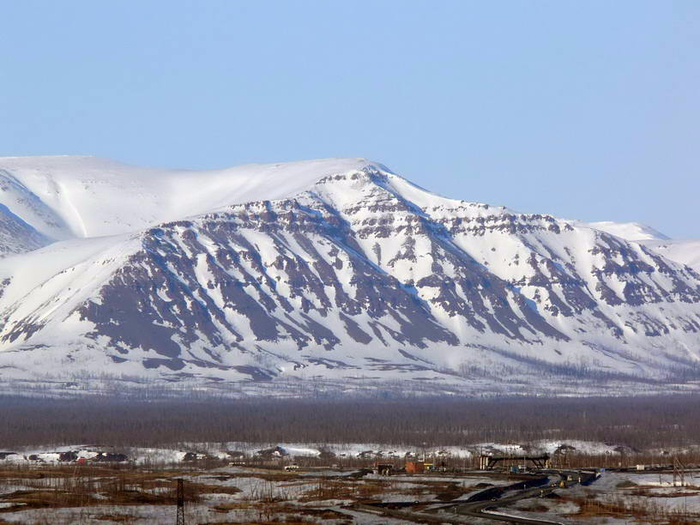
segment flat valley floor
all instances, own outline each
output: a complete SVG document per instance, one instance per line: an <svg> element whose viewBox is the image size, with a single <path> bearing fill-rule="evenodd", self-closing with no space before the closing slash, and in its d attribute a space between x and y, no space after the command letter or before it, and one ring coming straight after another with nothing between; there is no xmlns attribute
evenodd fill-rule
<svg viewBox="0 0 700 525"><path fill-rule="evenodd" d="M638 472L605 472L590 485L584 486L577 482L563 483L560 475L550 472L546 483L527 490L511 489L501 494L490 492L486 502L477 500L470 509L465 509L474 496L494 488L509 487L537 478L541 473L524 474L478 471L454 471L384 476L372 473L369 469L309 467L291 471L279 467L225 466L209 461L204 465L154 467L126 465L5 465L0 468L0 524L175 524L177 515L177 479L183 479L185 524L311 524L504 523L521 523L523 518L535 523L594 524L664 524L675 525L700 523L700 472L687 472L682 486L674 486L672 471ZM484 518L466 514L462 510L484 512Z"/></svg>

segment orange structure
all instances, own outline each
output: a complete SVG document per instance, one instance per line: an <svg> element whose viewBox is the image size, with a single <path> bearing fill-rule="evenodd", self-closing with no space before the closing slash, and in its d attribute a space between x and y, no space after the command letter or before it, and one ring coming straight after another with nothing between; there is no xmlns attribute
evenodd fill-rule
<svg viewBox="0 0 700 525"><path fill-rule="evenodd" d="M406 461L405 467L406 473L417 474L425 472L425 463L422 461Z"/></svg>

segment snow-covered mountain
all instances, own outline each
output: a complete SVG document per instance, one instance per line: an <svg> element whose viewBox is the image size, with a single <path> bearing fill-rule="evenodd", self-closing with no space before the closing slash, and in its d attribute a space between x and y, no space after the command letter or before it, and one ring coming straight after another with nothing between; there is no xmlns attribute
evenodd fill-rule
<svg viewBox="0 0 700 525"><path fill-rule="evenodd" d="M642 243L646 246L661 254L667 258L693 268L696 272L700 273L700 240L694 239L688 240L675 240L645 241Z"/></svg>
<svg viewBox="0 0 700 525"><path fill-rule="evenodd" d="M544 376L566 382L635 379L661 381L695 378L700 355L700 274L649 246L622 238L633 228L591 225L441 197L419 188L379 164L359 159L310 161L198 172L138 168L87 157L0 158L0 318L0 381L75 381L102 378L218 384L234 381L271 381L270 388L292 378L368 383L405 379L450 388L541 383Z"/></svg>
<svg viewBox="0 0 700 525"><path fill-rule="evenodd" d="M589 223L590 226L596 229L604 231L630 241L646 241L669 240L670 238L664 234L649 226L639 223L634 222L624 223L618 223L610 221Z"/></svg>
<svg viewBox="0 0 700 525"><path fill-rule="evenodd" d="M700 239L682 240L672 239L660 232L648 226L638 223L595 222L588 225L627 240L637 242L676 262L689 266L700 273Z"/></svg>

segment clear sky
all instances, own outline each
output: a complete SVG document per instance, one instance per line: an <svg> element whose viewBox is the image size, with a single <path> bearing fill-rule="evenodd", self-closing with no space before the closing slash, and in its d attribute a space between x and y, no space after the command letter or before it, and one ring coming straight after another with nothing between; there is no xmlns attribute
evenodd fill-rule
<svg viewBox="0 0 700 525"><path fill-rule="evenodd" d="M700 236L700 1L655 0L455 1L213 1L0 0L0 155L90 154L142 165L200 168L326 157L366 157L381 162L420 185L447 196L584 220L641 221L677 238Z"/></svg>

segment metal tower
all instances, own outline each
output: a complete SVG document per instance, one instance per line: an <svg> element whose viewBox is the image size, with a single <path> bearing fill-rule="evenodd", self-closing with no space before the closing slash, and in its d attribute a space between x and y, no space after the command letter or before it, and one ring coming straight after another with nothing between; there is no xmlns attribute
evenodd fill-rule
<svg viewBox="0 0 700 525"><path fill-rule="evenodd" d="M176 525L185 525L184 500L184 484L183 479L177 479L177 510Z"/></svg>
<svg viewBox="0 0 700 525"><path fill-rule="evenodd" d="M685 481L685 465L679 460L677 456L674 456L673 461L673 486L676 486L678 480L680 480L680 486L682 487L686 486Z"/></svg>

